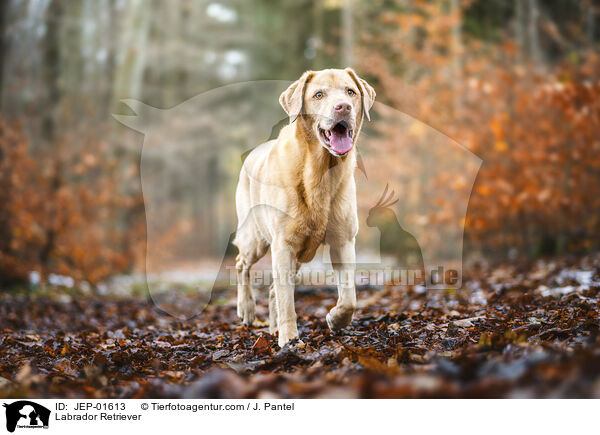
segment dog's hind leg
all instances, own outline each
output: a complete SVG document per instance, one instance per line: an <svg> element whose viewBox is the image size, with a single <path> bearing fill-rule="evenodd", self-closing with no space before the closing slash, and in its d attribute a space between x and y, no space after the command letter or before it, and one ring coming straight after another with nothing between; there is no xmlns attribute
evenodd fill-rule
<svg viewBox="0 0 600 435"><path fill-rule="evenodd" d="M251 326L255 317L255 300L250 281L250 270L253 265L265 255L268 249L267 242L250 239L245 241L245 243L240 243L239 238L236 238L236 243L240 252L236 258L237 284L237 313L244 325Z"/></svg>
<svg viewBox="0 0 600 435"><path fill-rule="evenodd" d="M247 262L244 256L240 253L236 258L237 284L237 315L241 318L243 323L248 326L253 323L255 315L255 301L250 284L250 276L249 276L251 264Z"/></svg>

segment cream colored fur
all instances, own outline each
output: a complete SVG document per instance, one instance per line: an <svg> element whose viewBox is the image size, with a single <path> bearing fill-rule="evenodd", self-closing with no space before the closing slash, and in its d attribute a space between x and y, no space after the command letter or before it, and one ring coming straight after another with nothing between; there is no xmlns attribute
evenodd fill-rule
<svg viewBox="0 0 600 435"><path fill-rule="evenodd" d="M239 249L236 264L238 276L238 314L245 324L251 325L255 316L255 301L249 281L251 267L271 249L274 281L270 293L269 308L271 333L279 332L278 342L281 347L298 336L296 314L294 306L294 279L300 264L311 261L320 245L329 245L331 260L338 283L338 302L327 315L327 323L331 329L340 329L350 324L356 305L355 280L355 238L358 228L355 179L356 157L356 143L364 116L368 116L375 97L373 89L350 69L340 70L330 69L316 72L308 71L281 95L280 102L290 117L290 124L282 129L277 139L263 144L252 151L244 162L236 192L238 227L234 243ZM343 117L352 130L354 145L347 154L338 155L322 136L321 131L331 129L340 118L339 111L340 104L347 104Z"/></svg>

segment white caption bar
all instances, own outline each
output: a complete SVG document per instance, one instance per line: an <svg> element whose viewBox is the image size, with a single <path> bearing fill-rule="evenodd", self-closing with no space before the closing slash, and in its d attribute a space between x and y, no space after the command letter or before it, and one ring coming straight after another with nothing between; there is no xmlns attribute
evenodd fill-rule
<svg viewBox="0 0 600 435"><path fill-rule="evenodd" d="M248 433L250 428L266 432L283 431L287 435L320 433L331 430L341 434L365 434L383 432L463 434L473 433L504 434L508 432L556 434L589 432L597 429L596 411L599 405L598 400L250 400L184 400L172 399L122 400L92 400L4 399L1 433L34 434L41 430L40 434L116 434L141 431L146 434L169 434L175 429L198 433Z"/></svg>

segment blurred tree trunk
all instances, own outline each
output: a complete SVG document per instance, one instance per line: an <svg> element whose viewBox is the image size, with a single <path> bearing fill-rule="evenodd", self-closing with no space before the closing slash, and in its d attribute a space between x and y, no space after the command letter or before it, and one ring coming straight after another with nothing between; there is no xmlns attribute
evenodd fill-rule
<svg viewBox="0 0 600 435"><path fill-rule="evenodd" d="M524 58L530 57L538 66L542 61L543 57L539 40L539 18L540 12L537 0L515 0L516 22L516 38L521 48L521 53Z"/></svg>
<svg viewBox="0 0 600 435"><path fill-rule="evenodd" d="M145 59L150 22L150 14L152 10L147 2L140 0L134 0L126 3L126 16L123 29L123 35L122 42L118 56L118 62L114 86L114 97L113 104L116 109L121 98L141 98L140 92L142 85L145 66Z"/></svg>
<svg viewBox="0 0 600 435"><path fill-rule="evenodd" d="M86 91L82 88L87 84L84 68L84 64L93 65L92 59L86 59L86 56L93 56L95 54L92 46L85 43L89 41L84 41L84 33L89 24L85 21L89 19L94 21L98 17L88 17L85 13L84 6L89 7L89 2L80 1L73 2L66 8L62 11L63 16L59 19L64 22L60 30L61 68L61 73L62 96L69 106L68 111L74 113L82 113L83 110L82 101Z"/></svg>
<svg viewBox="0 0 600 435"><path fill-rule="evenodd" d="M527 28L529 44L529 53L532 58L537 65L542 61L542 54L539 41L539 24L538 26L540 12L538 7L537 0L528 0L528 26Z"/></svg>
<svg viewBox="0 0 600 435"><path fill-rule="evenodd" d="M63 3L59 0L51 0L46 10L45 21L46 33L42 43L43 56L42 79L46 92L46 107L43 113L42 130L42 135L48 142L52 142L55 137L56 111L61 99L61 91L59 82L60 70L60 58L61 54L60 45L60 25L63 14Z"/></svg>
<svg viewBox="0 0 600 435"><path fill-rule="evenodd" d="M100 80L100 85L106 87L103 91L103 98L104 102L103 107L110 111L114 96L113 84L115 81L116 68L117 64L116 61L119 38L118 32L119 26L119 14L117 8L116 0L109 0L108 11L105 11L104 19L99 35L100 40L98 44L106 49L106 58L102 72L105 79L104 81Z"/></svg>
<svg viewBox="0 0 600 435"><path fill-rule="evenodd" d="M45 20L46 32L42 47L43 53L42 80L47 92L46 99L46 105L43 117L42 128L43 142L52 146L56 141L56 127L58 110L62 97L62 91L59 80L61 73L61 24L64 17L63 1L59 0L51 0L46 10ZM56 232L51 219L50 223L44 230L45 240L40 249L39 256L41 271L41 282L45 282L52 254L55 248ZM55 205L51 199L62 186L60 158L62 153L56 152L57 158L49 162L52 174L48 193L50 197L46 206L47 215L53 217Z"/></svg>
<svg viewBox="0 0 600 435"><path fill-rule="evenodd" d="M522 58L526 48L525 30L524 32L525 25L525 21L524 0L515 0L514 7L516 16L515 25L515 38L520 48L520 54Z"/></svg>
<svg viewBox="0 0 600 435"><path fill-rule="evenodd" d="M313 23L314 27L313 34L313 49L315 50L314 55L313 68L318 70L324 67L323 51L324 37L324 19L323 0L314 0L313 5Z"/></svg>
<svg viewBox="0 0 600 435"><path fill-rule="evenodd" d="M342 59L343 67L352 67L354 63L352 48L353 50L353 32L352 1L354 0L344 0L342 8Z"/></svg>
<svg viewBox="0 0 600 435"><path fill-rule="evenodd" d="M2 106L2 101L4 81L5 55L7 48L7 28L6 30L7 19L6 14L7 16L9 1L4 1L0 3L0 109Z"/></svg>

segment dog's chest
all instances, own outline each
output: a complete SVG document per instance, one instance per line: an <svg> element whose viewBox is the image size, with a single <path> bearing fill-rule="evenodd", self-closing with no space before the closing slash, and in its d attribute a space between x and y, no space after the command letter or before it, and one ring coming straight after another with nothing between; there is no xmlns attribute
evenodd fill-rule
<svg viewBox="0 0 600 435"><path fill-rule="evenodd" d="M302 173L298 178L300 182L295 186L293 198L294 210L291 228L288 228L287 234L291 236L292 245L299 262L303 263L310 262L314 257L318 249L325 240L327 231L335 214L340 214L340 207L345 206L339 201L340 193L345 186L344 180L351 176L351 171L344 165L313 164L304 166Z"/></svg>
<svg viewBox="0 0 600 435"><path fill-rule="evenodd" d="M330 220L331 206L331 202L330 198L320 198L320 201L314 201L310 204L304 203L299 207L299 212L293 226L294 241L294 245L298 261L303 263L310 262L314 257L319 246L324 242L326 233Z"/></svg>

